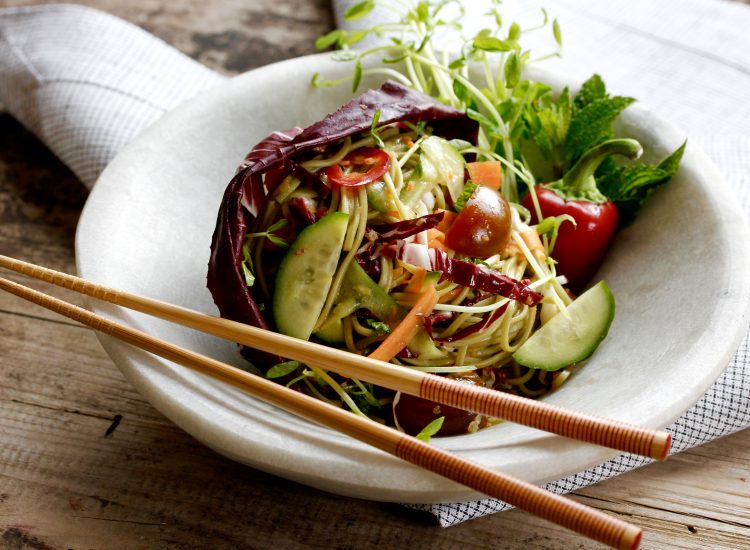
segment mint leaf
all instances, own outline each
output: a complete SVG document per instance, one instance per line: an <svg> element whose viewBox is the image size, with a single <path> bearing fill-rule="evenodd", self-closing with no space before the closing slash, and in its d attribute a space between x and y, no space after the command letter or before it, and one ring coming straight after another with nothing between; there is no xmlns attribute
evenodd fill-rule
<svg viewBox="0 0 750 550"><path fill-rule="evenodd" d="M677 171L686 146L686 142L656 166L644 163L630 166L616 167L601 176L598 180L599 189L618 206L623 226L631 223L639 211L652 194L659 188L670 181Z"/></svg>
<svg viewBox="0 0 750 550"><path fill-rule="evenodd" d="M600 99L604 99L608 98L606 87L600 75L595 74L584 83L575 97L575 105L576 109L581 109L593 102Z"/></svg>
<svg viewBox="0 0 750 550"><path fill-rule="evenodd" d="M604 141L613 137L612 124L622 111L636 100L632 98L616 96L616 97L596 99L579 109L573 114L564 147L565 159L569 168L577 161L583 153L592 147Z"/></svg>
<svg viewBox="0 0 750 550"><path fill-rule="evenodd" d="M442 427L445 418L446 417L442 416L437 418L425 426L415 437L420 440L425 442L429 442L432 436L436 435Z"/></svg>

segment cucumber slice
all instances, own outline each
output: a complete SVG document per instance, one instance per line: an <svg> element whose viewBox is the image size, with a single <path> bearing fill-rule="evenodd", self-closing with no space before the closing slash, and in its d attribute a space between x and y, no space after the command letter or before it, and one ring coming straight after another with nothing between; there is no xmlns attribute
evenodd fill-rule
<svg viewBox="0 0 750 550"><path fill-rule="evenodd" d="M464 183L464 174L465 162L460 153L445 139L435 136L430 136L422 142L420 147L422 152L420 159L419 168L422 180L435 182L446 186L453 201L457 200L461 193Z"/></svg>
<svg viewBox="0 0 750 550"><path fill-rule="evenodd" d="M383 181L376 181L366 186L366 192L369 206L381 213L386 213L395 209L395 205L393 199L388 196L390 193Z"/></svg>
<svg viewBox="0 0 750 550"><path fill-rule="evenodd" d="M313 224L302 230L281 261L276 278L273 299L273 315L278 331L284 334L305 340L309 338L327 297L339 260L348 224L348 213L335 212L325 216Z"/></svg>
<svg viewBox="0 0 750 550"><path fill-rule="evenodd" d="M607 334L615 314L615 301L612 293L604 281L600 282L577 298L567 309L568 315L560 313L556 315L531 336L513 355L513 359L518 363L527 367L549 371L555 371L588 358L596 349Z"/></svg>

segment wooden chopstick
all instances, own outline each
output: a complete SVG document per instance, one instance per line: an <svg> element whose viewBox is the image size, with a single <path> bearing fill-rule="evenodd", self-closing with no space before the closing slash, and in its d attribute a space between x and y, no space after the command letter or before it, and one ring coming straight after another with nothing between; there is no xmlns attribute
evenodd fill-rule
<svg viewBox="0 0 750 550"><path fill-rule="evenodd" d="M491 470L388 427L378 424L334 406L255 375L125 326L58 299L0 277L0 288L6 291L159 356L207 375L241 389L258 398L294 414L331 428L440 475L615 548L636 549L639 545L643 530L628 523L586 506L528 483Z"/></svg>
<svg viewBox="0 0 750 550"><path fill-rule="evenodd" d="M666 460L671 442L671 435L664 431L648 429L612 420L567 410L553 405L477 386L456 382L448 378L433 375L366 357L190 310L182 307L100 285L71 275L0 255L0 266L108 302L145 313L232 341L375 384L458 408L524 425L577 440L661 460Z"/></svg>

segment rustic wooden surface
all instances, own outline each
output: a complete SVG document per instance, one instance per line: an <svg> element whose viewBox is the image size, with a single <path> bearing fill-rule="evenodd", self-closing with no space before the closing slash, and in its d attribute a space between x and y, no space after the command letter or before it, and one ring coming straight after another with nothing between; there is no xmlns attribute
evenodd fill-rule
<svg viewBox="0 0 750 550"><path fill-rule="evenodd" d="M92 332L5 294L0 298L0 548L24 549L143 548L434 548L595 548L599 546L518 511L496 514L447 529L438 528L430 516L393 505L341 498L241 466L210 451L165 419L134 391L105 354ZM574 498L645 527L644 548L742 548L750 545L750 429L576 493ZM327 1L262 0L242 1L89 0L85 2L139 24L205 64L229 74L312 51L312 39L332 26ZM0 114L0 252L73 273L75 225L87 195L82 185L47 150L7 114ZM0 5L30 4L39 2L4 0Z"/></svg>

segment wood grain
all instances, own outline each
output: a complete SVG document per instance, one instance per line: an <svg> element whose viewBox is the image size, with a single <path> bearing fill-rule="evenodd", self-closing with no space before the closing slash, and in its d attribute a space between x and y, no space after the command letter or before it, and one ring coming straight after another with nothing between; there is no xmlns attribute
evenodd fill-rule
<svg viewBox="0 0 750 550"><path fill-rule="evenodd" d="M392 504L374 503L331 495L236 464L207 449L164 418L136 393L105 354L94 334L39 308L0 293L0 548L18 549L115 548L403 548L426 549L478 548L602 548L562 529L516 510L471 521L448 529L437 528L432 517ZM576 499L644 527L643 548L730 549L748 547L750 531L750 429L575 493ZM244 1L89 0L85 2L143 26L196 59L228 74L312 51L311 39L332 26L327 1L260 0ZM0 114L0 252L69 272L74 271L73 242L75 226L86 196L83 186L10 116ZM2 6L41 3L4 0ZM80 298L63 293L64 298L80 303ZM47 292L47 284L32 283Z"/></svg>

